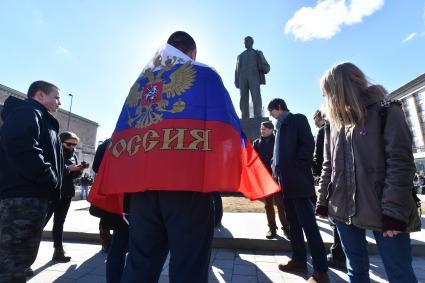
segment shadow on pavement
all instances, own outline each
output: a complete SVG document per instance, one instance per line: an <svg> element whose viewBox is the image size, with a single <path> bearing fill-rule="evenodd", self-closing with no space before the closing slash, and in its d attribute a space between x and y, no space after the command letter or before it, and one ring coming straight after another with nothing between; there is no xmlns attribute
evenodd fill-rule
<svg viewBox="0 0 425 283"><path fill-rule="evenodd" d="M229 229L222 225L219 225L221 226L215 228L214 231L214 237L227 238L233 238L233 236Z"/></svg>
<svg viewBox="0 0 425 283"><path fill-rule="evenodd" d="M45 265L38 267L40 268L35 269L34 272L33 276L29 277L30 278L34 277L35 276L43 271L48 268L56 264L57 264L57 262L51 261L48 262L44 264Z"/></svg>
<svg viewBox="0 0 425 283"><path fill-rule="evenodd" d="M75 282L83 283L88 282L86 283L101 282L105 282L105 265L104 263L106 255L104 252L99 251L90 258L85 261L80 265L74 264L70 265L67 270L63 274L63 275L59 277L53 282L57 283L62 282L69 282L69 280L75 280Z"/></svg>

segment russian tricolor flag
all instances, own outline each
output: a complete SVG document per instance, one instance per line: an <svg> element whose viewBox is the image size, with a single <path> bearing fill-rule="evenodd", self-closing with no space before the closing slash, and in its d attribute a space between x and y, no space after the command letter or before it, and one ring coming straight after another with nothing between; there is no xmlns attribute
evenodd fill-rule
<svg viewBox="0 0 425 283"><path fill-rule="evenodd" d="M280 189L263 164L241 129L239 121L229 95L220 77L214 70L207 66L192 60L180 51L166 43L156 54L133 85L123 107L110 143L107 148L98 173L96 177L88 199L96 207L112 212L118 213L122 212L122 197L124 193L139 192L150 190L188 191L213 192L240 192L251 200L261 199L276 192Z"/></svg>

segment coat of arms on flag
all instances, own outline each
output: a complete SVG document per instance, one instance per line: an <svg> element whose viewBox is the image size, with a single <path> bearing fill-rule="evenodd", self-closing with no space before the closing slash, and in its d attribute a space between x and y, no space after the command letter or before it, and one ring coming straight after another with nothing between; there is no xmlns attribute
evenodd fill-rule
<svg viewBox="0 0 425 283"><path fill-rule="evenodd" d="M178 57L166 58L164 66L161 62L160 54L154 61L154 68L160 68L160 71L155 74L151 68L147 68L132 87L126 102L128 106L128 122L129 126L133 126L139 128L144 128L157 123L163 120L162 112L169 112L174 113L183 111L185 108L185 104L184 100L180 99L175 102L169 108L169 98L180 96L192 86L195 78L196 71L190 61L183 64L176 65L177 62L181 62ZM171 70L169 77L169 81L166 83L162 77L163 73Z"/></svg>

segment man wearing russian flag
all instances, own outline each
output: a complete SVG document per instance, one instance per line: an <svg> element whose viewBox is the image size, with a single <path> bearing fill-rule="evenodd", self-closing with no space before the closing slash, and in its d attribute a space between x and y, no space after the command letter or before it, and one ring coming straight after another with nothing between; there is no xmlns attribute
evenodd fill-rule
<svg viewBox="0 0 425 283"><path fill-rule="evenodd" d="M241 130L239 121L229 95L216 71L205 65L195 61L197 49L194 39L185 32L179 31L172 34L165 45L161 47L133 85L126 100L88 199L94 206L115 213L122 213L123 193L130 193L130 233L128 258L121 282L157 282L167 255L170 251L169 277L171 282L198 283L208 282L208 274L213 231L213 207L209 192L240 192L252 200L262 198L276 192L280 189L266 169Z"/></svg>

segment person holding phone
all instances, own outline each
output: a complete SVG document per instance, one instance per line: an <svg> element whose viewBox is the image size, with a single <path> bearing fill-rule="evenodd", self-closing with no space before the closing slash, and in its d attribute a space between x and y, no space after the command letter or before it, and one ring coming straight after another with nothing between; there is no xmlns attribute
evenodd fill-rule
<svg viewBox="0 0 425 283"><path fill-rule="evenodd" d="M69 209L72 198L75 194L75 189L74 180L82 175L85 166L81 164L78 164L78 160L75 153L75 149L79 142L79 138L75 133L67 131L60 134L59 136L62 143L63 152L65 164L62 185L60 193L55 194L49 203L45 224L46 225L54 213L52 234L54 242L54 251L52 259L53 260L61 262L70 262L71 257L65 255L63 247L63 227L67 213Z"/></svg>

